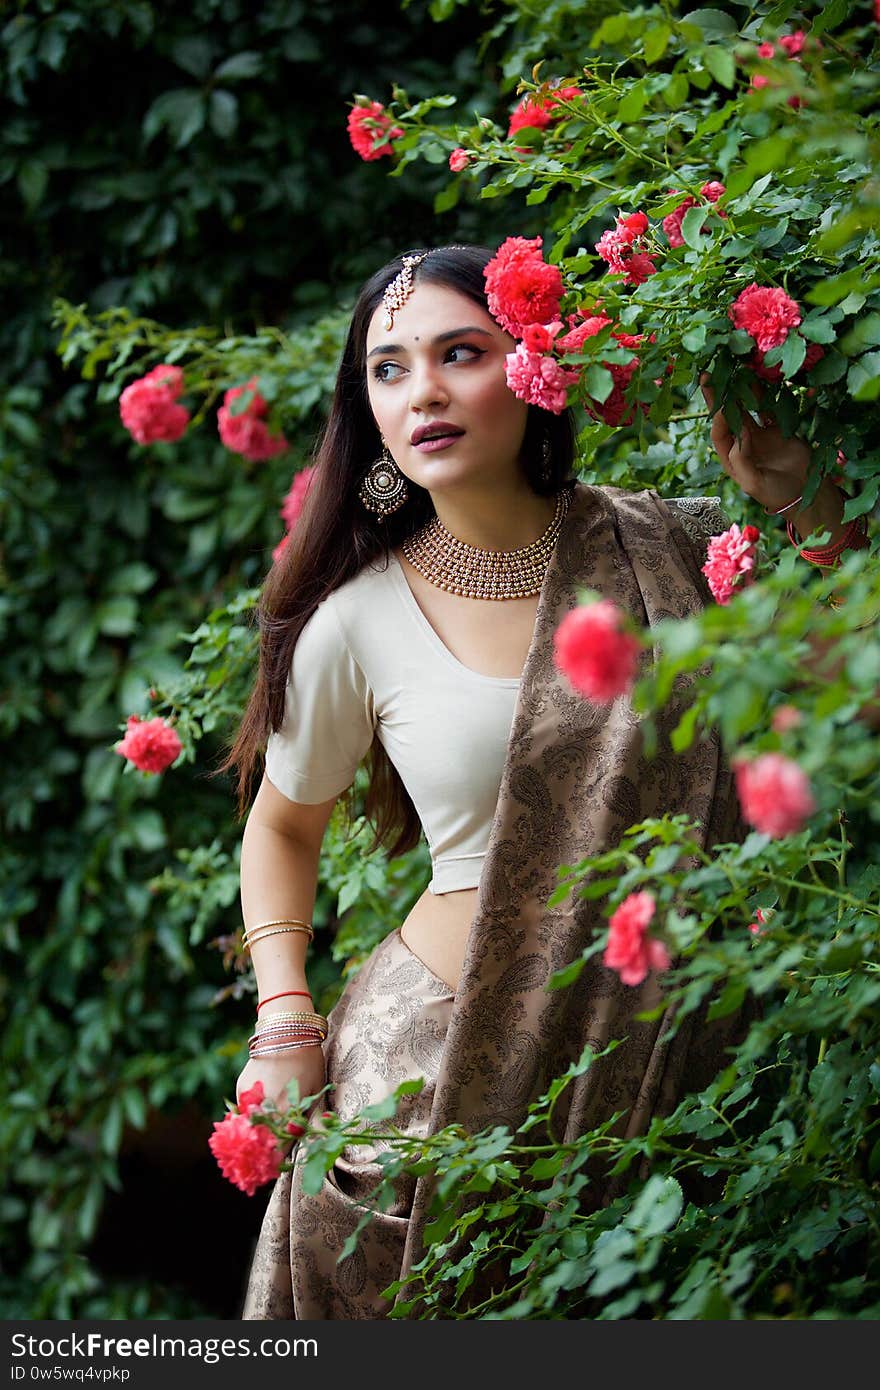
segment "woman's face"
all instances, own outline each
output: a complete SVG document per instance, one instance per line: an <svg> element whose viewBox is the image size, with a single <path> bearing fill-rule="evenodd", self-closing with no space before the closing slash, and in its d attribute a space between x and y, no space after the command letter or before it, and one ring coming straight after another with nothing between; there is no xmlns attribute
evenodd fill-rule
<svg viewBox="0 0 880 1390"><path fill-rule="evenodd" d="M395 312L392 330L384 329L385 309L381 303L370 322L366 343L368 396L375 420L398 467L413 482L433 492L463 483L496 484L510 481L518 470L528 408L508 387L505 376L505 356L514 350L515 342L478 303L449 287L418 282L403 306Z"/></svg>

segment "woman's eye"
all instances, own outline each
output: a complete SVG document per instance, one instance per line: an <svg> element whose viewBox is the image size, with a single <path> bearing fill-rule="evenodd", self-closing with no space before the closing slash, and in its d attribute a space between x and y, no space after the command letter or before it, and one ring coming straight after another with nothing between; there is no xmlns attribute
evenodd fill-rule
<svg viewBox="0 0 880 1390"><path fill-rule="evenodd" d="M399 363L391 361L387 361L377 364L373 371L373 375L376 380L386 382L396 379L396 373L402 370Z"/></svg>
<svg viewBox="0 0 880 1390"><path fill-rule="evenodd" d="M454 345L449 351L450 358L455 354L465 353L470 355L471 358L483 355L484 350L476 347L470 344L463 343ZM455 360L469 360L469 357L459 358Z"/></svg>

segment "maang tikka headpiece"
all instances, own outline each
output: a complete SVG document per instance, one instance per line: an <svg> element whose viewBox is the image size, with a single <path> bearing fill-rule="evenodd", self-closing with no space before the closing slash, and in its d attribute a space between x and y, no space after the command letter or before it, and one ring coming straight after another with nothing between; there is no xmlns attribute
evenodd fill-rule
<svg viewBox="0 0 880 1390"><path fill-rule="evenodd" d="M401 270L386 288L383 294L383 303L386 311L383 327L386 331L393 327L394 312L400 309L412 292L414 287L413 271L430 253L425 252L420 254L404 256Z"/></svg>

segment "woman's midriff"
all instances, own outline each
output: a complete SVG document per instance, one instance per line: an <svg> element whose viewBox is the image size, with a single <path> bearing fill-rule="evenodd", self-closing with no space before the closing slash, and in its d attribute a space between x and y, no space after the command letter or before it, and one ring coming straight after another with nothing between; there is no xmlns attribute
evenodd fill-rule
<svg viewBox="0 0 880 1390"><path fill-rule="evenodd" d="M471 924L476 910L478 891L476 887L434 895L427 889L416 902L401 926L401 937L408 949L454 990L457 985Z"/></svg>

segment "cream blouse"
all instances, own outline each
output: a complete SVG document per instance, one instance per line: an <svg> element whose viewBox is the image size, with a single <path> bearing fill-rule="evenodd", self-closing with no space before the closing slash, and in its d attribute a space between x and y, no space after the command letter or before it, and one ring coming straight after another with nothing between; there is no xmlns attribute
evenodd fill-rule
<svg viewBox="0 0 880 1390"><path fill-rule="evenodd" d="M387 569L381 556L324 599L305 625L295 647L287 686L284 723L267 741L266 773L273 786L292 800L311 805L339 795L352 783L357 767L376 734L404 783L421 821L432 860L431 893L477 887L492 825L520 679L485 675L464 666L444 644L419 607L396 556L392 552Z"/></svg>

